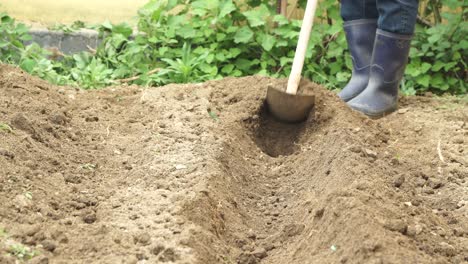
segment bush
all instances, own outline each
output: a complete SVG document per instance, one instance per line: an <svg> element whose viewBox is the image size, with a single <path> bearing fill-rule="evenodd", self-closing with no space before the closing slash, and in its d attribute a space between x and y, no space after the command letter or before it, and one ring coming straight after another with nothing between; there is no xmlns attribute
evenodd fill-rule
<svg viewBox="0 0 468 264"><path fill-rule="evenodd" d="M6 15L2 15L0 46L2 52L0 60L20 65L24 70L58 84L72 84L87 88L96 88L120 82L131 82L142 85L159 85L182 82L198 82L230 76L242 76L260 74L276 77L287 77L290 72L301 21L277 15L275 5L266 0L235 1L229 0L198 0L188 1L166 0L152 0L139 10L138 32L134 38L129 37L134 33L131 27L125 23L114 25L106 22L98 28L105 38L95 54L82 53L66 57L60 61L47 60L48 54L35 45L26 48L20 43L28 38L24 25L16 24ZM466 93L466 65L468 42L462 37L467 34L466 11L455 13L442 13L445 22L440 21L433 26L418 26L411 54L412 58L401 90L407 94L429 91L439 93L446 92L459 94ZM351 74L351 60L347 53L347 48L338 6L334 0L321 1L317 15L321 23L315 23L307 53L303 76L332 89L339 89L345 85ZM442 6L457 9L463 5L459 1L445 0Z"/></svg>

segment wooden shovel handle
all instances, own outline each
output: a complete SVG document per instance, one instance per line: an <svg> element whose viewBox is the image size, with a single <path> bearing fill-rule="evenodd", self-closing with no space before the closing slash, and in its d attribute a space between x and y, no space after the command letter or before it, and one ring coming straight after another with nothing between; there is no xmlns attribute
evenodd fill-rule
<svg viewBox="0 0 468 264"><path fill-rule="evenodd" d="M317 6L317 0L308 0L302 25L301 29L294 59L291 73L289 77L286 93L291 94L296 94L300 80L305 58L306 53L314 20L314 18Z"/></svg>

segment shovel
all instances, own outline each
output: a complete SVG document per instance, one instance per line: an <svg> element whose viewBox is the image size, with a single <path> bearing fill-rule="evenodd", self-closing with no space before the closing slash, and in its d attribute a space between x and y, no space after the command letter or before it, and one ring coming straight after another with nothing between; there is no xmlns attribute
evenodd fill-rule
<svg viewBox="0 0 468 264"><path fill-rule="evenodd" d="M289 77L288 83L286 91L275 87L269 86L267 92L266 102L271 114L281 121L291 123L300 122L306 120L315 103L315 99L314 95L302 94L297 94L298 87L301 79L301 73L303 68L305 56L313 24L315 13L317 6L317 0L308 0L298 42L290 76Z"/></svg>

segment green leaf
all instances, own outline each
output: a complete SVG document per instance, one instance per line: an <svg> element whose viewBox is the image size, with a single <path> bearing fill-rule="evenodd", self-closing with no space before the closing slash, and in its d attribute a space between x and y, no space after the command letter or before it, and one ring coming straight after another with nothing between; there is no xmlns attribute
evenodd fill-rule
<svg viewBox="0 0 468 264"><path fill-rule="evenodd" d="M235 63L236 67L243 71L248 71L250 68L252 64L252 61L245 59L241 58L243 59L237 59Z"/></svg>
<svg viewBox="0 0 468 264"><path fill-rule="evenodd" d="M121 34L126 38L130 37L132 35L133 31L131 27L126 23L121 23L117 25L114 25L112 31L113 32L119 34Z"/></svg>
<svg viewBox="0 0 468 264"><path fill-rule="evenodd" d="M21 69L29 73L33 73L32 72L37 65L37 62L35 60L31 59L26 59L22 61L20 65Z"/></svg>
<svg viewBox="0 0 468 264"><path fill-rule="evenodd" d="M225 65L222 69L221 72L226 74L230 74L233 70L234 69L234 65L232 64L227 64L229 65Z"/></svg>
<svg viewBox="0 0 468 264"><path fill-rule="evenodd" d="M254 34L252 30L249 27L245 26L238 31L237 32L234 38L234 41L236 44L241 43L248 43L252 39Z"/></svg>
<svg viewBox="0 0 468 264"><path fill-rule="evenodd" d="M228 51L228 53L227 58L232 59L230 58L235 58L239 55L240 55L242 51L240 50L242 49L236 48L230 48Z"/></svg>
<svg viewBox="0 0 468 264"><path fill-rule="evenodd" d="M421 66L421 70L420 68L421 73L425 73L432 67L431 64L425 62L425 64L424 62Z"/></svg>
<svg viewBox="0 0 468 264"><path fill-rule="evenodd" d="M271 35L267 34L263 34L259 36L259 39L260 43L264 50L269 51L271 51L274 46L276 42L276 38Z"/></svg>
<svg viewBox="0 0 468 264"><path fill-rule="evenodd" d="M281 26L289 24L289 20L284 16L282 15L276 15L273 17L273 21L277 23L278 23L279 26Z"/></svg>
<svg viewBox="0 0 468 264"><path fill-rule="evenodd" d="M111 21L106 21L100 25L102 26L102 27L109 30L112 30L113 27L111 23L109 22Z"/></svg>
<svg viewBox="0 0 468 264"><path fill-rule="evenodd" d="M432 67L432 71L438 71L446 64L440 61L436 61L436 62Z"/></svg>
<svg viewBox="0 0 468 264"><path fill-rule="evenodd" d="M222 18L231 13L237 9L235 5L232 1L233 0L225 0L221 2L220 7L220 11L218 17L221 18Z"/></svg>
<svg viewBox="0 0 468 264"><path fill-rule="evenodd" d="M458 62L449 62L451 63L446 63L444 66L444 70L447 71L448 71L454 67L457 63Z"/></svg>
<svg viewBox="0 0 468 264"><path fill-rule="evenodd" d="M428 87L429 85L430 79L431 79L429 75L425 75L423 76L416 79L418 80L416 80L418 84L422 85L424 87Z"/></svg>
<svg viewBox="0 0 468 264"><path fill-rule="evenodd" d="M175 31L177 35L185 39L190 39L194 37L196 33L196 30L189 25L185 25L185 26L179 28Z"/></svg>
<svg viewBox="0 0 468 264"><path fill-rule="evenodd" d="M247 11L243 13L244 15L247 19L251 27L256 27L265 25L268 17L269 17L270 13L269 9L266 5L262 4L257 8L253 10Z"/></svg>
<svg viewBox="0 0 468 264"><path fill-rule="evenodd" d="M224 54L222 53L218 53L216 54L216 58L218 61L222 61L221 62L226 60L226 58Z"/></svg>

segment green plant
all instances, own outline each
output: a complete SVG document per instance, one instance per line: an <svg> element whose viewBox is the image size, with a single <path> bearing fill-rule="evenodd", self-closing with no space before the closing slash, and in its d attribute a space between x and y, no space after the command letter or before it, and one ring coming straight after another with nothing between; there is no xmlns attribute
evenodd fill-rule
<svg viewBox="0 0 468 264"><path fill-rule="evenodd" d="M461 9L461 11L456 11L465 6L464 1L443 0L439 1L428 1L427 9L422 12L427 16L434 15L434 23L426 22L418 25L410 56L410 62L406 71L406 77L402 89L405 94L414 94L418 92L432 91L438 93L449 91L456 94L465 94L467 91L467 82L468 78L466 61L468 61L468 42L465 37L468 33L467 9ZM442 13L442 8L449 9Z"/></svg>
<svg viewBox="0 0 468 264"><path fill-rule="evenodd" d="M65 33L71 33L84 28L94 28L94 26L88 25L84 22L79 20L75 21L70 25L62 24L56 24L51 27L47 28L50 30L55 31L61 31Z"/></svg>
<svg viewBox="0 0 468 264"><path fill-rule="evenodd" d="M10 133L14 131L13 130L8 124L4 123L0 123L0 131L5 131Z"/></svg>
<svg viewBox="0 0 468 264"><path fill-rule="evenodd" d="M26 71L57 84L77 85L86 89L102 87L123 82L149 86L183 82L198 82L230 76L234 77L258 74L281 78L289 75L300 28L301 21L276 14L275 6L270 0L252 0L244 1L222 0L151 0L138 11L138 34L134 34L132 27L125 23L113 24L106 22L97 27L104 40L93 54L85 52L71 56L64 56L60 61L50 60L50 53L35 45L24 47L22 43L30 38L24 25L18 24L5 14L1 15L0 34L0 61L19 65ZM428 0L423 10L411 51L411 58L402 87L403 94L413 94L427 92L465 94L467 77L466 67L468 43L463 37L468 33L467 14L464 1L448 0ZM347 46L338 6L334 0L323 0L319 6L316 23L307 52L303 76L332 89L339 89L345 85L351 75L352 62L347 53ZM300 0L298 6L303 7L307 1Z"/></svg>
<svg viewBox="0 0 468 264"><path fill-rule="evenodd" d="M38 255L39 253L36 251L22 244L14 244L9 247L8 252L19 259L24 260L29 260Z"/></svg>
<svg viewBox="0 0 468 264"><path fill-rule="evenodd" d="M200 69L199 65L205 61L208 52L199 56L193 56L191 52L191 47L185 43L184 44L181 51L181 58L173 59L163 58L161 60L167 63L168 67L158 72L158 77L165 78L171 82L180 83L197 82L201 82L207 80L210 75L205 73Z"/></svg>

